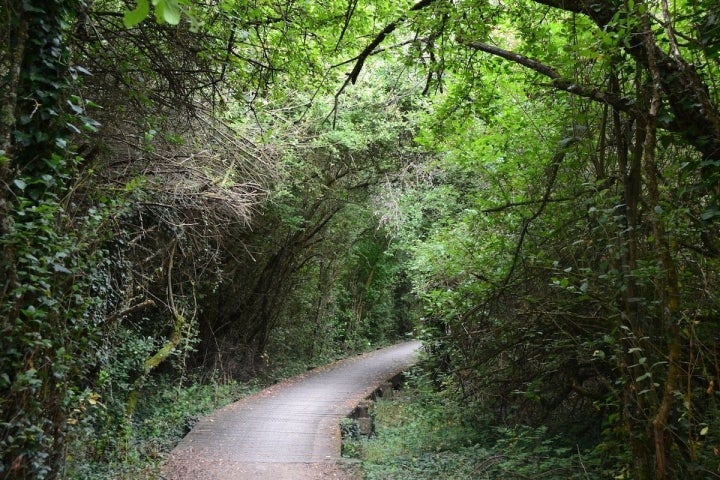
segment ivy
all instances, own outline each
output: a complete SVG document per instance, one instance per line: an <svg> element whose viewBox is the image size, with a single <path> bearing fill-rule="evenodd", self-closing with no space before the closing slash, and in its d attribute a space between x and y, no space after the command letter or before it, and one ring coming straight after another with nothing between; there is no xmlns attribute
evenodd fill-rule
<svg viewBox="0 0 720 480"><path fill-rule="evenodd" d="M6 179L14 190L0 244L4 254L4 287L0 309L2 317L2 373L0 383L3 425L0 446L2 457L0 472L6 478L57 478L62 471L64 442L74 429L73 415L91 395L83 385L91 360L88 355L97 339L96 327L102 319L98 299L89 294L92 287L104 279L100 265L106 251L95 246L104 240L96 232L106 213L104 205L74 218L61 200L76 177L81 158L75 153L70 137L82 135L82 129L93 131L99 126L86 112L87 103L69 93L80 75L87 72L81 67L70 67L67 37L69 22L88 5L81 1L60 1L35 2L28 0L15 12L14 21L25 26L15 44L18 74L14 123L7 155Z"/></svg>

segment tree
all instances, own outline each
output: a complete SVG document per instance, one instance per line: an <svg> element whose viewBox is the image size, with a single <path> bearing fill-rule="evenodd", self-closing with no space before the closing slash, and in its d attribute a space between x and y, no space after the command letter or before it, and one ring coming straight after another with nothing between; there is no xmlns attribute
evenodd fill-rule
<svg viewBox="0 0 720 480"><path fill-rule="evenodd" d="M230 351L249 356L245 365L251 370L262 367L268 352L302 352L323 351L323 345L312 345L314 339L296 335L280 345L273 345L274 331L287 332L291 325L312 335L319 330L326 331L329 345L333 350L346 339L348 348L358 347L349 338L365 338L373 335L371 325L363 325L366 315L364 311L349 323L336 322L334 316L351 307L339 300L340 295L350 302L364 302L364 292L356 291L348 284L356 281L348 270L355 268L351 253L378 228L371 203L374 192L413 156L404 154L410 124L402 118L401 98L374 88L359 89L346 96L342 110L335 116L334 125L328 120L335 98L317 95L311 108L306 111L305 102L298 102L299 108L257 109L261 132L272 132L270 143L283 151L278 180L271 185L269 194L244 241L251 256L212 297L210 302L217 302L208 318L202 346L208 348L202 357L227 356ZM240 259L244 252L240 249L231 256ZM384 244L383 235L378 232L378 243ZM385 336L384 332L375 332L379 340ZM392 289L390 282L383 287Z"/></svg>
<svg viewBox="0 0 720 480"><path fill-rule="evenodd" d="M2 64L4 83L2 105L2 151L0 155L0 237L3 253L0 263L0 314L2 318L2 373L0 380L2 423L2 466L0 470L4 478L45 478L55 476L54 467L61 462L65 438L72 427L72 409L88 401L80 385L87 372L87 360L81 351L93 348L94 334L93 322L98 318L97 304L85 292L100 282L103 252L80 247L99 241L93 232L101 219L99 212L69 217L64 198L73 182L79 158L70 137L84 130L93 130L97 125L87 114L84 104L72 94L83 68L72 64L68 47L68 25L83 13L86 6L83 1L57 1L48 2L12 1L3 3Z"/></svg>
<svg viewBox="0 0 720 480"><path fill-rule="evenodd" d="M417 58L428 65L428 84L447 87L445 106L438 111L435 129L457 136L456 148L467 148L469 135L491 136L508 121L496 112L506 105L486 84L524 75L525 96L515 94L526 108L559 109L568 120L560 125L532 113L511 119L520 128L506 132L502 145L491 151L474 148L461 161L474 164L480 177L473 187L499 202L493 206L470 198L470 208L484 215L463 211L436 240L454 261L432 268L449 282L447 295L433 288L432 301L440 301L441 335L450 334L454 369L485 387L498 374L480 382L488 363L509 374L526 399L538 395L539 406L548 412L582 395L590 401L608 395L614 406L605 418L623 418L618 430L631 444L633 474L638 478L684 478L712 468L692 466L702 456L707 463L713 456L699 450L716 413L709 400L717 374L711 342L714 327L703 313L717 308L715 296L695 279L706 278L716 262L717 158L720 135L714 81L717 72L713 16L700 5L668 7L667 2L625 2L521 1L503 5L435 2L421 2L392 24L391 31L415 40ZM528 144L546 144L530 156L517 142L533 124L542 126L542 133ZM476 223L493 231L473 233L485 241L469 244L461 240ZM381 33L356 63L356 71L385 37ZM536 384L540 391L530 391L531 378L553 374L557 381ZM492 155L509 157L517 172L498 166ZM538 335L552 330L553 348L547 351ZM470 114L486 127L478 128L457 113ZM564 203L584 206L582 211L563 211ZM519 330L514 318L533 319ZM705 379L698 378L698 366L703 364ZM541 179L540 184L524 175L529 172ZM493 252L477 261L478 251ZM541 370L530 376L532 363Z"/></svg>
<svg viewBox="0 0 720 480"><path fill-rule="evenodd" d="M376 221L366 210L346 207L366 201L375 187L400 163L393 153L408 137L397 109L384 113L397 99L382 95L384 103L372 103L373 94L334 118L338 130L329 129L328 112L344 99L329 97L329 104L311 110L314 98L323 98L340 70L331 66L347 51L354 51L387 5L353 7L336 1L319 10L313 4L222 1L203 5L171 0L131 2L96 1L58 2L4 2L1 71L3 83L0 171L1 312L2 316L1 436L3 478L56 478L86 462L113 462L131 442L143 388L157 381L157 372L170 373L182 385L188 366L216 368L229 377L259 370L262 361L281 327L305 328L296 318L332 325L332 311L306 307L317 298L299 276L351 269L339 255ZM337 230L343 221L353 229L344 236ZM293 303L309 310L290 313ZM64 452L75 449L69 466ZM322 301L333 302L335 289ZM357 338L369 334L359 327Z"/></svg>

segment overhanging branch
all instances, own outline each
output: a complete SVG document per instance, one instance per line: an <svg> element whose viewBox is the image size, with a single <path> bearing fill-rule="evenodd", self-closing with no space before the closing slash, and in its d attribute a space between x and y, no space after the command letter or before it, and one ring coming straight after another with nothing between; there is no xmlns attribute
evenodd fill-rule
<svg viewBox="0 0 720 480"><path fill-rule="evenodd" d="M326 119L337 114L337 111L339 98L350 83L355 84L363 67L366 60L372 55L376 53L376 49L385 39L390 34L402 23L408 18L406 13L389 24L363 49L364 50L350 61L355 61L355 65L340 88L334 96L334 105L332 110ZM436 0L421 0L411 7L409 12L418 11L432 4ZM333 128L335 125L335 118L333 118ZM343 62L337 65L341 65L348 62Z"/></svg>
<svg viewBox="0 0 720 480"><path fill-rule="evenodd" d="M399 25L406 20L407 15L403 15L386 26L375 38L370 44L368 44L358 57L358 59L353 69L350 73L348 78L350 82L355 83L363 67L365 60L371 55L375 48L379 46L389 34L393 32L397 27ZM410 8L410 12L420 10L432 4L435 0L421 0Z"/></svg>
<svg viewBox="0 0 720 480"><path fill-rule="evenodd" d="M662 127L679 133L707 159L720 160L720 112L710 95L708 86L692 63L676 55L668 55L659 44L659 36L650 42L638 41L645 34L642 30L632 26L629 17L639 12L621 12L625 3L611 0L533 0L534 2L562 10L586 15L601 29L618 34L628 41L623 43L623 49L646 69L650 69L650 57L655 56L665 100L667 101L675 118L673 122ZM673 34L678 34L668 23L667 17L661 21L665 33L670 40ZM707 172L702 176L711 177L711 172ZM612 21L619 16L621 22Z"/></svg>
<svg viewBox="0 0 720 480"><path fill-rule="evenodd" d="M594 87L583 85L563 77L553 68L535 59L479 41L474 41L461 38L457 38L458 43L479 51L503 58L537 72L553 80L547 86L601 103L610 105L616 109L634 115L640 114L629 99L615 95Z"/></svg>
<svg viewBox="0 0 720 480"><path fill-rule="evenodd" d="M516 207L533 205L547 203L553 203L574 202L578 200L578 196L570 196L572 197L547 198L514 202L508 202L502 205L491 207L481 210L482 213L492 213L501 212Z"/></svg>
<svg viewBox="0 0 720 480"><path fill-rule="evenodd" d="M335 96L336 100L341 95L344 90L350 83L355 84L367 58L371 56L375 50L385 39L391 33L402 23L407 19L407 15L403 15L388 24L363 50L356 58L356 62L352 70L348 75L346 80ZM409 12L418 11L432 4L436 0L421 0L411 7Z"/></svg>

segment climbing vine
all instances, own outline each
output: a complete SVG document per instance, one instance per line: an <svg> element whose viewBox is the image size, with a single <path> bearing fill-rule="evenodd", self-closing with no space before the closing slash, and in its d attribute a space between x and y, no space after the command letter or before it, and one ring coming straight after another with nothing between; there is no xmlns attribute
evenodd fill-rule
<svg viewBox="0 0 720 480"><path fill-rule="evenodd" d="M93 349L96 329L103 320L98 301L92 296L91 289L102 283L105 251L97 246L103 241L95 232L105 219L109 205L100 203L80 214L64 200L74 182L82 159L73 140L98 127L86 110L87 106L80 97L73 95L84 69L71 64L67 45L68 25L88 7L83 1L57 1L45 2L6 2L9 31L4 38L6 48L5 65L12 73L9 90L4 97L2 195L5 218L0 243L3 249L1 302L2 332L0 347L3 352L0 408L3 420L0 447L2 458L0 474L4 478L55 478L60 472L66 438L72 433L77 413L96 403L93 393L82 385L88 371L88 352Z"/></svg>

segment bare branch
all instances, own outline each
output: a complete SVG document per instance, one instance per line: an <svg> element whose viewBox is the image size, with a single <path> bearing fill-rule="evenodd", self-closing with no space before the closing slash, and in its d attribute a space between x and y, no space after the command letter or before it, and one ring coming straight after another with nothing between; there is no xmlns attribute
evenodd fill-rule
<svg viewBox="0 0 720 480"><path fill-rule="evenodd" d="M336 44L335 51L337 52L340 48L341 43L343 39L349 25L355 10L357 6L358 0L349 0L347 10L345 14L344 23L338 39Z"/></svg>
<svg viewBox="0 0 720 480"><path fill-rule="evenodd" d="M114 314L106 318L105 321L106 322L114 321L137 311L151 306L155 306L155 301L151 299L147 299L139 303Z"/></svg>

